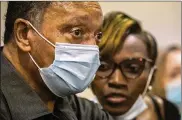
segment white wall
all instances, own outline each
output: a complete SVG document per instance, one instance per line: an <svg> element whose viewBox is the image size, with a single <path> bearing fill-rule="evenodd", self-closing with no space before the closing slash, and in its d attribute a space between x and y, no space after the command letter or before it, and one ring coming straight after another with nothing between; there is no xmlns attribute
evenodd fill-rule
<svg viewBox="0 0 182 120"><path fill-rule="evenodd" d="M142 24L143 28L149 31L156 37L159 47L160 48L164 48L168 45L178 43L176 44L181 44L181 3L179 2L100 2L104 14L110 11L114 11L117 10L122 11L128 14L142 22Z"/></svg>
<svg viewBox="0 0 182 120"><path fill-rule="evenodd" d="M122 11L132 16L141 21L144 28L149 31L157 38L158 42L160 48L163 48L171 44L176 43L181 44L181 3L179 2L100 2L104 14L110 11L118 10L116 11ZM3 17L6 10L7 5L6 2L1 2L1 38L3 37L4 31L4 17Z"/></svg>
<svg viewBox="0 0 182 120"><path fill-rule="evenodd" d="M3 40L4 30L4 24L5 14L7 7L7 2L1 2L1 38L0 45L3 45L3 41L2 43Z"/></svg>

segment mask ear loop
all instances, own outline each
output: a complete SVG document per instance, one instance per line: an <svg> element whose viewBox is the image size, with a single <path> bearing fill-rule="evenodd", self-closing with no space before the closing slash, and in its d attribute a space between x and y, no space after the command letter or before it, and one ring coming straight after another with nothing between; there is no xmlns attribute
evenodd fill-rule
<svg viewBox="0 0 182 120"><path fill-rule="evenodd" d="M30 54L28 51L28 53L29 55L32 60L39 70L40 70L40 68L33 58Z"/></svg>
<svg viewBox="0 0 182 120"><path fill-rule="evenodd" d="M155 66L150 70L150 74L149 74L147 82L143 93L142 92L142 96L146 96L145 95L148 89L149 84L150 85L152 78L153 74L157 67Z"/></svg>
<svg viewBox="0 0 182 120"><path fill-rule="evenodd" d="M56 46L52 43L40 33L39 32L28 20L28 23L34 30L37 34L47 42L54 47Z"/></svg>
<svg viewBox="0 0 182 120"><path fill-rule="evenodd" d="M40 33L39 32L28 20L27 22L39 36L43 39L48 43L54 47L56 46L52 43ZM39 70L40 70L40 68L33 58L30 54L28 51L28 53L29 55L32 60Z"/></svg>

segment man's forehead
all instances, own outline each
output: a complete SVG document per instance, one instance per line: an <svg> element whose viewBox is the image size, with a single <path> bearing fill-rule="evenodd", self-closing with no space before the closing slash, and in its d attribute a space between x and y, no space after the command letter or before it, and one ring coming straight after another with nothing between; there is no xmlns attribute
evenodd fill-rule
<svg viewBox="0 0 182 120"><path fill-rule="evenodd" d="M83 8L88 9L93 9L101 11L101 8L98 2L53 2L51 5L55 7L59 7L60 9L60 7L66 10L78 8L80 8L85 9Z"/></svg>
<svg viewBox="0 0 182 120"><path fill-rule="evenodd" d="M77 25L79 23L83 23L87 22L86 24L88 24L88 22L91 22L95 25L98 26L100 26L102 22L102 12L98 3L99 2L52 2L50 6L46 9L44 16L44 21L53 22L57 21L57 24L61 24L62 26L65 22L66 24L70 23L74 24L75 20Z"/></svg>

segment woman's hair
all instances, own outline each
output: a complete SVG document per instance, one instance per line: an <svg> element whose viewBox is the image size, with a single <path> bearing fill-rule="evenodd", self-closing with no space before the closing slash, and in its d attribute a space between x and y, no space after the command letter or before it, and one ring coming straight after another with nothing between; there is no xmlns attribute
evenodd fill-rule
<svg viewBox="0 0 182 120"><path fill-rule="evenodd" d="M154 36L150 33L146 31L142 31L142 32L134 34L134 36L143 41L145 44L147 48L148 56L152 61L153 59L152 66L154 66L155 65L158 54L158 52L156 40Z"/></svg>
<svg viewBox="0 0 182 120"><path fill-rule="evenodd" d="M103 36L101 42L99 43L99 47L101 56L103 56L112 57L122 46L126 37L131 34L133 34L140 39L145 42L148 51L149 57L149 58L153 60L153 64L154 66L157 56L157 46L155 38L148 32L143 31L138 21L131 17L125 14L125 13L114 11L115 12L111 12L105 15L104 18L103 24L101 30L103 32Z"/></svg>
<svg viewBox="0 0 182 120"><path fill-rule="evenodd" d="M158 61L157 65L158 69L156 73L155 80L153 84L153 88L152 93L154 94L165 98L165 90L163 85L162 87L164 78L166 67L167 58L168 54L174 51L181 50L181 47L177 45L172 45L166 49L161 56Z"/></svg>
<svg viewBox="0 0 182 120"><path fill-rule="evenodd" d="M139 23L139 22L125 14L121 12L113 11L115 12L111 12L105 15L104 18L103 24L101 30L103 32L103 36L101 42L99 44L100 54L103 55L108 54L106 53L111 53L110 55L112 56L122 44L124 40L129 32L132 33L140 32L141 31L141 27Z"/></svg>

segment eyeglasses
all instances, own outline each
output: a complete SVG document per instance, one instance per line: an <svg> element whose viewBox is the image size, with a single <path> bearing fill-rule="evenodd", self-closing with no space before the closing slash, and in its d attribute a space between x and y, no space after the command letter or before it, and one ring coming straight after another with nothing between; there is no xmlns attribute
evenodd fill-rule
<svg viewBox="0 0 182 120"><path fill-rule="evenodd" d="M151 64L152 60L151 59L143 58L131 58L129 59L123 60L123 61L119 63L121 64L117 64L113 62L109 62L101 61L101 64L96 73L96 75L102 78L106 78L112 75L116 68L119 68L120 69L122 74L123 74L125 78L130 79L135 79L141 75L144 70L146 62L150 62Z"/></svg>

